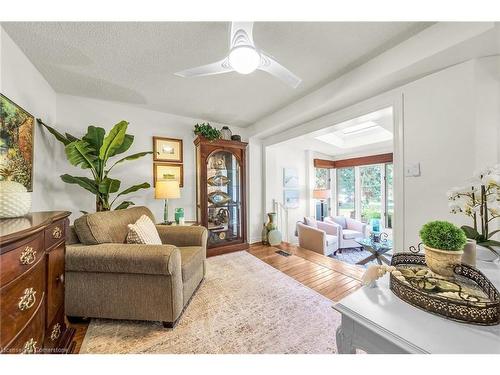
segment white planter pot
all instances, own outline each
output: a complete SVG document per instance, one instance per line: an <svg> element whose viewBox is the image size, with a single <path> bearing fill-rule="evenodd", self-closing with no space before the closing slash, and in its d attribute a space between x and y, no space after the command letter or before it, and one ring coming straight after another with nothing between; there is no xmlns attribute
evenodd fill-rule
<svg viewBox="0 0 500 375"><path fill-rule="evenodd" d="M481 261L491 262L498 258L491 250L480 245L477 245L476 250L476 259L480 261ZM494 247L495 250L500 253L500 248L496 247Z"/></svg>
<svg viewBox="0 0 500 375"><path fill-rule="evenodd" d="M0 218L12 218L24 216L30 211L31 205L31 193L27 192L25 187L19 183L11 181L0 181Z"/></svg>

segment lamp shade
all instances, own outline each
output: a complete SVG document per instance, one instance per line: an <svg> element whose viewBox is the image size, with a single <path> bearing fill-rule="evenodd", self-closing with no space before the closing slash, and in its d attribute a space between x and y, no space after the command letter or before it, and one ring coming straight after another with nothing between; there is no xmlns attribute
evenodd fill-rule
<svg viewBox="0 0 500 375"><path fill-rule="evenodd" d="M329 199L331 196L331 190L327 189L314 189L313 192L313 199L324 200Z"/></svg>
<svg viewBox="0 0 500 375"><path fill-rule="evenodd" d="M180 188L178 180L157 180L155 188L155 199L171 199L180 198Z"/></svg>

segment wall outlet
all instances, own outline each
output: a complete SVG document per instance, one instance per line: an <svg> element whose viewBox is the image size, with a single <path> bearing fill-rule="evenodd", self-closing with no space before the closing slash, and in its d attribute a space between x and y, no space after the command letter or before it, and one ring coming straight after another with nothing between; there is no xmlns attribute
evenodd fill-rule
<svg viewBox="0 0 500 375"><path fill-rule="evenodd" d="M420 163L413 163L411 164L407 164L405 167L405 177L419 177L420 175Z"/></svg>

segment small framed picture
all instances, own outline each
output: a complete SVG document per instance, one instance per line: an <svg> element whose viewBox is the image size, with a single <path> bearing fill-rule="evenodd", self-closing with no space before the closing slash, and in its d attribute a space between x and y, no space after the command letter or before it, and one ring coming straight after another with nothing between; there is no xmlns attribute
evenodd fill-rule
<svg viewBox="0 0 500 375"><path fill-rule="evenodd" d="M287 208L297 208L299 207L300 195L300 190L294 189L285 189L283 192L283 196L284 206Z"/></svg>
<svg viewBox="0 0 500 375"><path fill-rule="evenodd" d="M299 181L298 172L297 168L283 168L283 187L286 188L298 188L299 186Z"/></svg>
<svg viewBox="0 0 500 375"><path fill-rule="evenodd" d="M183 143L182 139L159 137L154 136L153 139L153 160L155 161L175 163L183 163Z"/></svg>
<svg viewBox="0 0 500 375"><path fill-rule="evenodd" d="M183 187L183 164L163 163L154 163L154 169L153 173L154 177L154 186L156 185L156 181L162 179L174 179L180 182L178 186Z"/></svg>

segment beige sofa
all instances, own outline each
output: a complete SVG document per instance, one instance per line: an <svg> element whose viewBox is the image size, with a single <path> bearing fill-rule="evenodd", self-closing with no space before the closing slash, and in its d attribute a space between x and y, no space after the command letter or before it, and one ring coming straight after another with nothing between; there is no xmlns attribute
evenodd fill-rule
<svg viewBox="0 0 500 375"><path fill-rule="evenodd" d="M146 215L155 220L150 210L145 207L135 207L124 210L96 213L83 216L75 221L69 235L66 256L65 307L68 317L78 317L161 321L167 327L175 326L183 310L204 278L207 240L207 229L200 226L156 226L163 244L155 245L126 244L127 224L134 223L141 215Z"/></svg>
<svg viewBox="0 0 500 375"><path fill-rule="evenodd" d="M297 226L296 230L299 241L299 246L301 247L327 256L335 253L338 248L338 226L316 220L311 217L307 217L302 221L297 222Z"/></svg>

